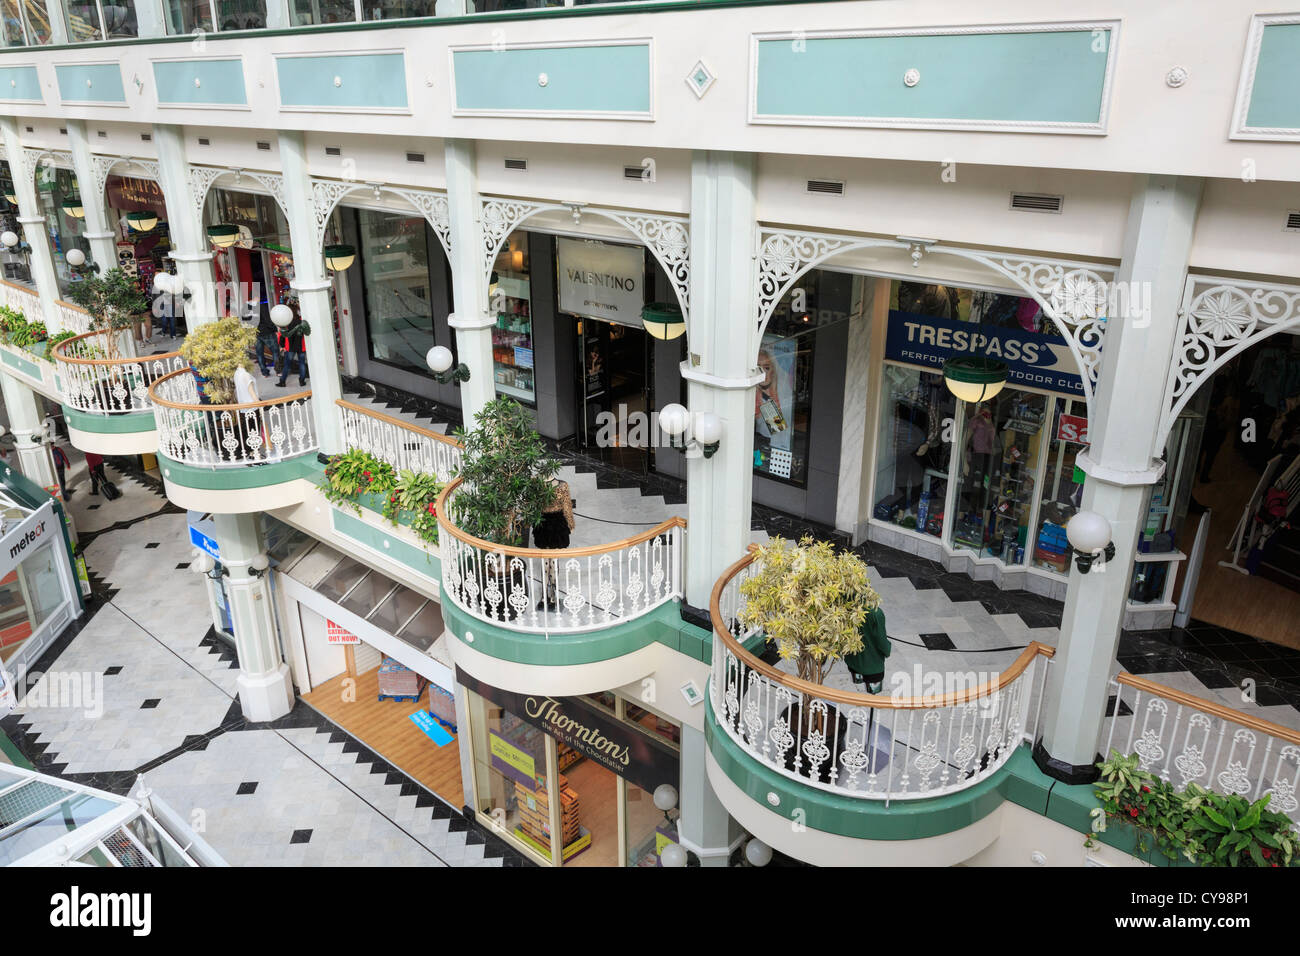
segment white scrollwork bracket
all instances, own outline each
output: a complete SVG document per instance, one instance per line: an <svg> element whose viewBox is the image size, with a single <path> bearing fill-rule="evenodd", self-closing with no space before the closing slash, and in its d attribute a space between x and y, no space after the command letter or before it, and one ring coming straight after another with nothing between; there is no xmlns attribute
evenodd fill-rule
<svg viewBox="0 0 1300 956"><path fill-rule="evenodd" d="M24 148L22 158L24 175L29 182L33 181L36 170L43 165L72 169L73 165L72 154L68 151L55 151L36 148Z"/></svg>
<svg viewBox="0 0 1300 956"><path fill-rule="evenodd" d="M278 173L269 173L252 171L247 174L265 188L275 200L287 219L291 219L285 193L283 176Z"/></svg>
<svg viewBox="0 0 1300 956"><path fill-rule="evenodd" d="M619 214L611 212L607 214L633 232L651 251L665 272L672 284L684 316L689 325L690 278L690 233L687 221L673 218L643 215ZM586 211L600 213L599 209Z"/></svg>
<svg viewBox="0 0 1300 956"><path fill-rule="evenodd" d="M141 177L158 181L160 173L159 165L156 161L129 157L91 154L91 169L94 180L92 184L94 194L103 197L107 179L114 168L120 165L132 167L141 173Z"/></svg>
<svg viewBox="0 0 1300 956"><path fill-rule="evenodd" d="M1162 448L1176 420L1200 386L1220 368L1246 349L1268 337L1288 329L1300 328L1300 286L1245 281L1227 278L1189 275L1185 284L1174 358L1167 382L1158 445Z"/></svg>
<svg viewBox="0 0 1300 956"><path fill-rule="evenodd" d="M213 182L222 175L230 171L221 168L202 166L190 166L188 175L190 191L190 197L196 213L201 216L206 197Z"/></svg>
<svg viewBox="0 0 1300 956"><path fill-rule="evenodd" d="M494 264L501 247L508 236L520 222L539 211L549 208L563 208L551 205L508 200L486 199L482 201L481 221L483 248L483 273L485 282L489 279Z"/></svg>
<svg viewBox="0 0 1300 956"><path fill-rule="evenodd" d="M374 192L377 198L380 193L388 193L399 197L412 205L428 222L449 256L451 252L449 206L445 192L429 190L397 187L351 181L312 179L312 193L316 231L316 244L318 248L323 245L325 233L331 215L343 198L352 193L365 190Z"/></svg>
<svg viewBox="0 0 1300 956"><path fill-rule="evenodd" d="M451 249L449 205L446 194L442 192L399 188L393 188L392 191L408 201L424 216L439 239L447 256L451 257Z"/></svg>

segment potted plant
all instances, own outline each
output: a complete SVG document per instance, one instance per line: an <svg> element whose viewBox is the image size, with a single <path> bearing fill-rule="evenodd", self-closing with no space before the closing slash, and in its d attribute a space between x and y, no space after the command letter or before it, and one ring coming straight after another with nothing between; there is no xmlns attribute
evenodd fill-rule
<svg viewBox="0 0 1300 956"><path fill-rule="evenodd" d="M880 598L871 585L866 564L852 552L837 552L831 544L805 537L797 544L778 536L755 550L754 573L739 586L747 603L738 616L743 625L760 629L769 643L774 644L782 661L792 662L799 679L821 685L836 661L862 650L864 643L861 631L868 614L879 606ZM833 753L842 753L847 723L839 719L834 707L804 709L798 699L785 708L781 717L797 741L807 741L811 735L820 735L830 749L829 737L841 738ZM785 753L787 768L827 781L832 768L829 754L816 765L795 746Z"/></svg>
<svg viewBox="0 0 1300 956"><path fill-rule="evenodd" d="M544 509L555 500L553 480L559 469L559 462L550 457L527 412L509 397L500 397L486 404L475 417L477 427L470 431L458 430L456 435L463 445L460 472L463 482L450 504L452 521L464 532L499 545L525 546L529 529L541 519ZM461 551L462 573L466 578L477 578L484 592L502 596L496 611L506 621L518 612L507 597L510 593L508 562L489 560L478 566L468 551Z"/></svg>
<svg viewBox="0 0 1300 956"><path fill-rule="evenodd" d="M131 327L139 314L149 310L148 300L140 291L134 279L126 274L121 268L115 267L101 274L90 274L70 286L67 293L69 300L85 309L90 317L90 330L104 333L105 351L109 359L121 358L118 333Z"/></svg>
<svg viewBox="0 0 1300 956"><path fill-rule="evenodd" d="M526 532L540 520L544 509L552 503L554 494L553 480L559 469L559 462L550 457L528 414L518 403L507 397L499 397L485 405L475 418L477 427L470 431L458 430L457 435L463 446L460 474L464 481L452 502L453 520L466 533L498 544L518 546L525 544Z"/></svg>
<svg viewBox="0 0 1300 956"><path fill-rule="evenodd" d="M251 372L254 364L250 356L257 335L256 328L243 325L237 317L227 317L198 327L187 335L180 350L182 355L204 382L202 388L212 404L231 404L234 399L234 374L241 367Z"/></svg>

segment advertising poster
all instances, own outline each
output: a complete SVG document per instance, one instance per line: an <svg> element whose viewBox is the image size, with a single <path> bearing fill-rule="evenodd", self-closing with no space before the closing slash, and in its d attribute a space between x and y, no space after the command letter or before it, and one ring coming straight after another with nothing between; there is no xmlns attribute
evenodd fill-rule
<svg viewBox="0 0 1300 956"><path fill-rule="evenodd" d="M783 477L789 477L793 432L791 419L794 404L797 345L796 340L772 335L765 335L758 357L758 370L765 376L756 388L754 425L755 431L755 468Z"/></svg>

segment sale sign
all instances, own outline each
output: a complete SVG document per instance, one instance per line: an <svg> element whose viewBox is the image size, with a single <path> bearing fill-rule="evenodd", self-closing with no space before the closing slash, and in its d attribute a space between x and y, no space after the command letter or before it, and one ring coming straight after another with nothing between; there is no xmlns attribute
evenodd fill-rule
<svg viewBox="0 0 1300 956"><path fill-rule="evenodd" d="M1062 414L1059 419L1056 438L1062 441L1084 444L1089 443L1088 432L1088 421L1086 417Z"/></svg>
<svg viewBox="0 0 1300 956"><path fill-rule="evenodd" d="M327 628L326 633L327 639L327 643L331 645L356 645L361 643L359 638L354 634L341 626L327 619Z"/></svg>

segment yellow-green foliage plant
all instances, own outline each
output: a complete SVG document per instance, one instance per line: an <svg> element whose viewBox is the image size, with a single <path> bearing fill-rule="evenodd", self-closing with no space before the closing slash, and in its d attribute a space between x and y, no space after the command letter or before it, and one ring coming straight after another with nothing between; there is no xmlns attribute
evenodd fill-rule
<svg viewBox="0 0 1300 956"><path fill-rule="evenodd" d="M183 357L208 381L203 388L213 404L227 404L233 402L234 394L233 378L240 367L252 372L253 362L250 353L256 341L256 329L242 324L237 317L227 317L198 327L187 335L180 350Z"/></svg>
<svg viewBox="0 0 1300 956"><path fill-rule="evenodd" d="M741 594L748 600L739 617L744 626L761 628L768 641L776 645L782 660L793 661L799 678L822 685L835 660L862 650L863 642L860 629L868 613L878 608L881 599L870 583L867 566L858 556L848 552L837 553L831 544L806 537L797 544L777 536L758 548L753 566L758 570L740 584Z"/></svg>

